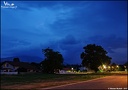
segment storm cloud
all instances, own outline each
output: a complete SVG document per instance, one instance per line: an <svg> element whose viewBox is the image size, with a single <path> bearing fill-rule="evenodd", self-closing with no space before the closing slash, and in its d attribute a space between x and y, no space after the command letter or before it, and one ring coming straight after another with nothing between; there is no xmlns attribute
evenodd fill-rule
<svg viewBox="0 0 128 90"><path fill-rule="evenodd" d="M121 63L125 63L127 60L127 6L127 2L123 1L118 2L114 1L103 1L105 2L99 1L44 1L13 1L15 2L7 1L10 3L14 3L17 7L16 9L8 8L1 8L1 47L2 45L1 52L1 56L2 58L6 57L17 56L27 55L32 56L37 56L43 58L44 58L42 51L42 49L44 49L48 47L54 49L52 50L58 51L63 55L65 62L70 63L81 63L80 55L83 50L83 47L87 45L88 44L94 44L101 45L108 53L108 55L112 57L112 61L114 62ZM1 5L4 5L2 1L1 0Z"/></svg>

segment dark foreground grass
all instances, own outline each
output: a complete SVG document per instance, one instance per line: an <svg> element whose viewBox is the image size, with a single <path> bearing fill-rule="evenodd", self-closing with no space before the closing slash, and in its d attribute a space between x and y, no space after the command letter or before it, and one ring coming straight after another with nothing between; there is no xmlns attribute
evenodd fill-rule
<svg viewBox="0 0 128 90"><path fill-rule="evenodd" d="M12 75L1 75L1 83L2 85L21 84L31 83L35 82L35 83L37 82L46 81L65 80L83 80L88 79L86 80L90 79L97 78L110 75L119 75L119 73L98 73L84 74L50 74L36 73L28 73L30 74L26 74Z"/></svg>
<svg viewBox="0 0 128 90"><path fill-rule="evenodd" d="M1 75L1 85L8 85L21 84L34 83L43 82L41 81L46 82L46 81L48 82L53 81L57 81L72 80L86 80L96 78L102 77L107 75L109 74L50 74L36 73L29 73L31 74L26 74L12 75Z"/></svg>
<svg viewBox="0 0 128 90"><path fill-rule="evenodd" d="M91 74L51 74L35 73L29 73L31 74L27 74L11 75L1 75L1 86L3 87L19 85L29 85L35 83L33 84L38 83L36 84L42 83L43 85L44 86L39 85L41 86L37 85L36 87L33 88L41 87L44 87L55 86L59 84L59 83L62 84L60 85L74 82L83 81L89 80L91 79L100 78L105 76L114 75L111 73L97 73L93 74L95 73Z"/></svg>

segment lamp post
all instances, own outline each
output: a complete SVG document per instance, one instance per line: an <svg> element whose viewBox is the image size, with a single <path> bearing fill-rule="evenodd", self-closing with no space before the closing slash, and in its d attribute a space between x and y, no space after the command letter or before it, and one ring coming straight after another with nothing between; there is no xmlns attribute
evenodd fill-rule
<svg viewBox="0 0 128 90"><path fill-rule="evenodd" d="M117 72L119 69L119 65L116 66L117 70L116 68Z"/></svg>
<svg viewBox="0 0 128 90"><path fill-rule="evenodd" d="M73 73L73 68L71 68L71 69Z"/></svg>
<svg viewBox="0 0 128 90"><path fill-rule="evenodd" d="M124 65L125 71L127 71L127 67L125 66Z"/></svg>
<svg viewBox="0 0 128 90"><path fill-rule="evenodd" d="M107 66L103 65L103 68L106 69L106 67Z"/></svg>
<svg viewBox="0 0 128 90"><path fill-rule="evenodd" d="M103 68L106 72L106 65L103 65Z"/></svg>

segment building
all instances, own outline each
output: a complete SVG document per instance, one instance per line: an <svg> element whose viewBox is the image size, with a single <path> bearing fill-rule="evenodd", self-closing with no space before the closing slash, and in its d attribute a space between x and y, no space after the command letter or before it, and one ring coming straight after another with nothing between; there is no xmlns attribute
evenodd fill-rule
<svg viewBox="0 0 128 90"><path fill-rule="evenodd" d="M30 63L17 61L6 61L2 63L1 64L1 74L17 74L23 72L36 72L37 71L36 67L32 66Z"/></svg>

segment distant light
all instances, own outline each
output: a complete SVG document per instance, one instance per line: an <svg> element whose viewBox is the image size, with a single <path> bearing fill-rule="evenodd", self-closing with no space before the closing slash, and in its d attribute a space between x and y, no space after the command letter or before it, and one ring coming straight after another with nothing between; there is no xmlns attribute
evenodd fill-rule
<svg viewBox="0 0 128 90"><path fill-rule="evenodd" d="M104 68L106 69L106 66L104 64L103 67Z"/></svg>
<svg viewBox="0 0 128 90"><path fill-rule="evenodd" d="M110 66L107 67L110 68Z"/></svg>
<svg viewBox="0 0 128 90"><path fill-rule="evenodd" d="M113 65L112 68L114 68Z"/></svg>
<svg viewBox="0 0 128 90"><path fill-rule="evenodd" d="M70 69L73 70L73 68Z"/></svg>
<svg viewBox="0 0 128 90"><path fill-rule="evenodd" d="M116 67L118 68L120 66L117 65Z"/></svg>

